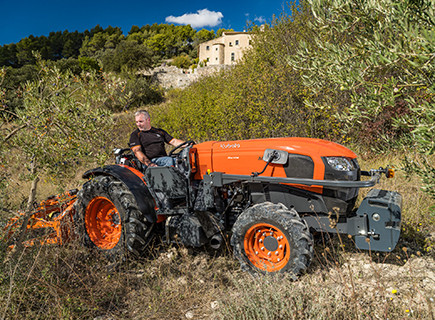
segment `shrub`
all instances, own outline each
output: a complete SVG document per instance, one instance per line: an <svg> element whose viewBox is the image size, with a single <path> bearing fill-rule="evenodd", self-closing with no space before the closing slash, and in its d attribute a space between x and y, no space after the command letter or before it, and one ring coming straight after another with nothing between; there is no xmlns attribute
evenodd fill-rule
<svg viewBox="0 0 435 320"><path fill-rule="evenodd" d="M192 62L191 58L186 54L184 54L173 58L172 62L172 66L173 65L181 69L187 69L191 66Z"/></svg>

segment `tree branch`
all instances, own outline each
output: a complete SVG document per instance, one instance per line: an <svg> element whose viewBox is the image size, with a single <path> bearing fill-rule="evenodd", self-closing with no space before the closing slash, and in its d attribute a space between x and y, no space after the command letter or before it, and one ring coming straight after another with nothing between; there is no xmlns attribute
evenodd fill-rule
<svg viewBox="0 0 435 320"><path fill-rule="evenodd" d="M16 128L6 136L3 140L2 142L1 140L0 146L4 144L8 140L15 134L22 129L28 126L28 124L25 124L21 125L22 126Z"/></svg>

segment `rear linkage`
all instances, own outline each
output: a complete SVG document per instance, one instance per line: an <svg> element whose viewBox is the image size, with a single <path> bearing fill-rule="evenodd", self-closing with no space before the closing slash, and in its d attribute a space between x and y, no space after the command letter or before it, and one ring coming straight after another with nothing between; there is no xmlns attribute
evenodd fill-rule
<svg viewBox="0 0 435 320"><path fill-rule="evenodd" d="M27 220L25 219L26 213L23 211L19 211L10 219L8 223L3 229L3 240L7 242L11 250L14 246L20 235L20 229L24 232L30 232L23 244L26 248L32 246L37 243L44 244L57 244L61 245L75 236L72 231L74 210L73 206L76 200L78 189L73 189L61 194L52 196L42 201L39 205L35 205L35 211L31 211L27 226L24 230L23 223Z"/></svg>

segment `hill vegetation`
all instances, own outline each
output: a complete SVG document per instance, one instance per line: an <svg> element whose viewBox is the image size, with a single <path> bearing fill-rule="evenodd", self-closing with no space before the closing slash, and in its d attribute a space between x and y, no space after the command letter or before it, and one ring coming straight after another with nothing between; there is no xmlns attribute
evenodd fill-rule
<svg viewBox="0 0 435 320"><path fill-rule="evenodd" d="M261 31L253 28L253 47L235 67L200 80L184 90L165 91L145 78L137 78L135 71L148 68L163 59L184 55L194 59L195 44L219 34L166 25L135 27L125 37L119 28L96 28L84 33L54 33L47 37L30 37L0 48L0 117L0 222L4 223L16 209L31 210L34 200L83 184L80 175L84 170L109 162L113 147L124 147L134 126L132 113L139 108L147 108L152 115L154 125L165 128L175 136L196 141L286 136L302 136L329 139L358 151L363 168L394 164L399 170L396 180L381 183L381 188L399 191L404 197L402 238L392 254L365 254L354 251L351 239L338 239L317 245L314 261L307 275L294 284L284 277L253 278L241 272L227 250L217 253L195 252L179 247L156 246L147 258L127 264L120 270L108 271L99 257L74 243L58 248L44 246L25 249L11 258L4 244L0 244L0 318L64 319L108 317L123 319L211 318L220 319L318 319L433 318L434 292L435 197L434 138L434 9L433 0L382 0L372 1L310 0L291 7L291 15L283 14Z"/></svg>
<svg viewBox="0 0 435 320"><path fill-rule="evenodd" d="M166 24L154 24L140 27L134 25L126 36L119 27L108 27L104 29L98 25L93 29L82 32L73 32L63 31L51 32L48 37L44 36L36 37L32 35L16 43L0 46L0 65L4 71L2 86L7 89L5 98L9 110L13 111L17 108L22 108L23 100L14 92L26 81L33 81L37 79L38 71L38 57L47 65L58 68L62 72L68 71L75 75L79 75L83 72L109 72L116 73L125 80L127 89L133 96L128 107L134 107L157 102L163 99L162 92L152 84L149 80L139 76L136 71L149 69L169 59L175 66L186 68L198 64L198 47L199 43L218 37L227 29L220 29L215 32L204 29L197 31L189 26L178 26Z"/></svg>
<svg viewBox="0 0 435 320"><path fill-rule="evenodd" d="M58 31L52 32L47 36L36 36L31 35L21 40L17 43L6 44L0 47L0 66L8 66L17 68L36 63L32 51L38 51L44 60L56 61L73 59L74 60L85 57L97 60L114 50L125 41L134 43L147 48L151 50L150 54L155 62L184 54L188 55L192 59L197 58L197 49L199 43L221 36L225 29L220 29L215 32L204 29L197 31L190 26L178 26L167 24L146 25L141 27L133 26L126 36L120 28L110 26L105 29L98 25L92 29L81 32Z"/></svg>

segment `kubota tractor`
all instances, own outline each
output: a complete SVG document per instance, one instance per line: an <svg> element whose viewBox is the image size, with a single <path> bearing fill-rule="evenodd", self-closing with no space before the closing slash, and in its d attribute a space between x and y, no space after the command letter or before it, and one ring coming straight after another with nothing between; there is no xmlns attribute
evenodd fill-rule
<svg viewBox="0 0 435 320"><path fill-rule="evenodd" d="M175 167L151 167L145 170L129 149L115 149L116 164L89 170L82 177L89 179L77 194L72 193L63 206L59 204L59 213L43 216L44 201L35 217L39 225L58 219L58 223L73 220L75 233L82 237L85 244L103 252L109 260L118 260L128 254L141 255L157 233L166 242L178 241L187 246L200 247L206 245L217 249L228 239L243 269L262 272L291 272L295 277L309 266L313 253L313 233L341 233L353 236L357 249L392 252L399 238L401 218L401 196L398 192L372 189L362 201L358 208L354 208L358 195L359 188L372 187L379 181L381 174L391 177L394 173L392 169L361 171L354 153L341 145L323 140L304 138L272 138L265 139L218 142L213 141L197 144L189 141L171 151L169 155L175 158ZM71 229L63 232L60 226L53 236L60 243L71 234ZM28 229L35 225L35 219L31 219ZM364 181L361 176L369 176Z"/></svg>

